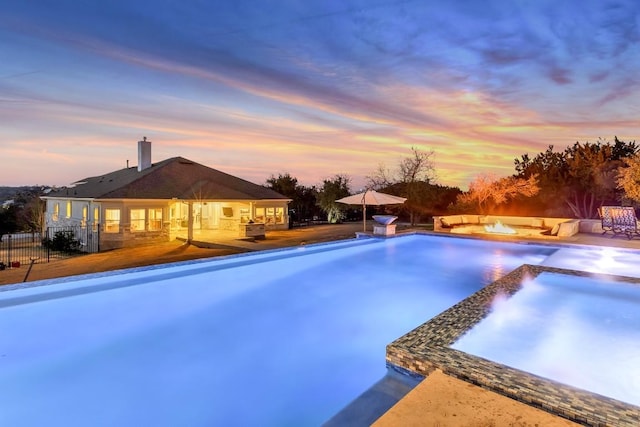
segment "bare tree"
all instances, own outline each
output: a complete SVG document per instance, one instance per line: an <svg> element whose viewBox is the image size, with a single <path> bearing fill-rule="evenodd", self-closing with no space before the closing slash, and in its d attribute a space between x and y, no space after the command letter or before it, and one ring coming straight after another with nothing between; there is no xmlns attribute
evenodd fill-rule
<svg viewBox="0 0 640 427"><path fill-rule="evenodd" d="M420 212L426 203L430 202L432 198L429 193L432 186L429 185L436 179L435 169L433 159L435 154L432 150L424 152L412 146L411 151L411 155L400 160L395 171L390 171L384 164L380 164L374 173L367 177L368 185L371 188L388 191L399 196L408 198L403 207L408 211L412 226L417 222Z"/></svg>
<svg viewBox="0 0 640 427"><path fill-rule="evenodd" d="M435 180L436 176L433 160L435 153L431 150L427 152L412 147L410 156L400 160L395 171L389 170L384 163L380 163L375 171L370 175L366 177L370 188L377 189L383 189L399 183L425 182L429 183Z"/></svg>
<svg viewBox="0 0 640 427"><path fill-rule="evenodd" d="M24 217L23 220L25 225L28 229L33 232L39 232L43 231L45 220L45 211L46 207L45 202L38 197L34 197L24 206L23 213Z"/></svg>
<svg viewBox="0 0 640 427"><path fill-rule="evenodd" d="M380 190L389 187L394 184L391 171L387 168L385 164L380 163L375 171L370 175L366 177L368 183L367 187L376 190Z"/></svg>
<svg viewBox="0 0 640 427"><path fill-rule="evenodd" d="M401 160L399 166L400 182L407 183L424 182L429 183L435 179L435 169L433 161L435 154L433 150L427 152L421 151L414 147L411 147L412 155Z"/></svg>

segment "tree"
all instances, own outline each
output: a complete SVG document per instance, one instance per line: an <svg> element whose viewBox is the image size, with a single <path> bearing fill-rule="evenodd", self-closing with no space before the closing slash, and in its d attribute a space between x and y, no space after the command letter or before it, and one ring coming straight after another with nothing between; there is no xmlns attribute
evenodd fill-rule
<svg viewBox="0 0 640 427"><path fill-rule="evenodd" d="M293 177L288 173L279 174L277 178L273 175L268 179L266 181L266 186L281 194L293 199L297 196L298 187L298 182L297 178Z"/></svg>
<svg viewBox="0 0 640 427"><path fill-rule="evenodd" d="M412 146L410 156L400 160L395 172L389 171L384 164L380 164L375 172L367 178L369 187L374 189L388 192L408 199L401 208L408 212L411 224L415 225L423 211L428 209L430 204L434 203L434 189L432 183L435 178L435 169L433 159L435 155L434 151L423 152Z"/></svg>
<svg viewBox="0 0 640 427"><path fill-rule="evenodd" d="M624 159L624 166L618 167L617 188L623 190L625 198L636 203L640 203L640 154L635 154L634 156Z"/></svg>
<svg viewBox="0 0 640 427"><path fill-rule="evenodd" d="M336 174L333 178L324 180L322 187L319 191L317 197L317 203L326 214L329 223L335 223L341 221L344 217L344 212L347 206L336 202L336 200L350 195L350 183L351 179L348 176L340 174Z"/></svg>
<svg viewBox="0 0 640 427"><path fill-rule="evenodd" d="M526 154L519 159L514 160L517 178L527 178L534 174L539 175L540 194L532 200L532 206L542 206L542 214L571 215L578 218L592 218L597 216L597 206L608 203L616 203L622 195L616 184L617 169L623 164L623 159L632 155L639 150L634 142L624 142L615 137L613 144L600 140L596 143L582 143L578 142L561 152L554 152L552 146L532 159Z"/></svg>
<svg viewBox="0 0 640 427"><path fill-rule="evenodd" d="M283 195L292 199L289 205L290 213L290 220L293 222L298 222L303 220L312 218L319 214L316 197L317 191L315 187L306 187L298 184L297 178L293 177L288 173L279 174L277 178L273 175L266 181L266 186Z"/></svg>
<svg viewBox="0 0 640 427"><path fill-rule="evenodd" d="M45 219L45 212L46 206L45 202L36 196L36 197L30 199L24 206L21 213L20 220L24 230L27 230L33 232L39 232L43 230Z"/></svg>
<svg viewBox="0 0 640 427"><path fill-rule="evenodd" d="M396 178L393 177L393 173L388 169L384 163L380 163L375 171L370 175L366 177L368 183L368 187L375 190L380 190L385 189L391 186L396 183Z"/></svg>
<svg viewBox="0 0 640 427"><path fill-rule="evenodd" d="M456 210L470 210L483 214L494 213L498 206L502 205L518 197L531 197L537 194L539 190L537 175L531 175L528 179L512 177L497 178L493 175L489 174L481 174L472 181L469 186L469 191L458 196L455 207Z"/></svg>
<svg viewBox="0 0 640 427"><path fill-rule="evenodd" d="M15 204L11 204L6 207L0 207L0 241L3 235L13 233L18 231L18 208Z"/></svg>
<svg viewBox="0 0 640 427"><path fill-rule="evenodd" d="M45 203L39 198L45 188L37 186L28 186L15 188L10 195L13 203L3 210L5 211L0 214L0 234L12 233L18 231L41 231L44 225L44 221Z"/></svg>

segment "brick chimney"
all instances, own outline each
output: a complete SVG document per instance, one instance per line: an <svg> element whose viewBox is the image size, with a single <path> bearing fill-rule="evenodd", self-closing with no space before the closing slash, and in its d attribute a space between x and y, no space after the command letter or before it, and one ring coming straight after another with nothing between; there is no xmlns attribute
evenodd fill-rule
<svg viewBox="0 0 640 427"><path fill-rule="evenodd" d="M143 137L143 141L138 141L138 170L139 172L148 168L152 166L151 159L151 141L147 141L147 137Z"/></svg>

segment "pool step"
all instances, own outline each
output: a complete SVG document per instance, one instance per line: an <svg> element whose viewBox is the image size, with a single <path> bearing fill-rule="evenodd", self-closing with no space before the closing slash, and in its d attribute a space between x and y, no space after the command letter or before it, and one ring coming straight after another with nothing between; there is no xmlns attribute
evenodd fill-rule
<svg viewBox="0 0 640 427"><path fill-rule="evenodd" d="M363 426L369 426L393 406L418 384L421 380L393 371L395 370L389 369L386 375L339 412L322 425L325 427L331 427L348 426L352 427Z"/></svg>

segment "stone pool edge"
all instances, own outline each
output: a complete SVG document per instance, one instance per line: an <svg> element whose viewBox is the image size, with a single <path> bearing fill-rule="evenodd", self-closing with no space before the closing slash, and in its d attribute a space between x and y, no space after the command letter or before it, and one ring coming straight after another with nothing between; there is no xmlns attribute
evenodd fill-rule
<svg viewBox="0 0 640 427"><path fill-rule="evenodd" d="M520 289L524 278L534 278L543 272L588 277L593 277L594 273L525 264L489 285L388 345L386 353L386 362L390 368L426 376L437 368L446 374L575 422L592 426L640 426L640 407L568 386L531 374L450 348L458 338L489 314L492 300L498 295L512 296ZM640 279L619 276L597 275L618 281L640 285Z"/></svg>

